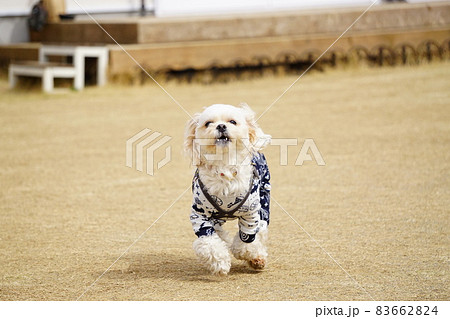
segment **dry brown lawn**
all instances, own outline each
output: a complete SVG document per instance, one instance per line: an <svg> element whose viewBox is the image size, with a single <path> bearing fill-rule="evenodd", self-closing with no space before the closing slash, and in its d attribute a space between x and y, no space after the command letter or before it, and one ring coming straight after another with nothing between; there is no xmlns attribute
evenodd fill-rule
<svg viewBox="0 0 450 319"><path fill-rule="evenodd" d="M438 63L413 67L339 70L310 74L299 81L259 122L266 132L277 138L298 138L299 146L290 146L288 166L279 165L279 147L271 146L265 151L271 169L273 196L271 212L270 261L266 271L255 273L235 259L228 277L212 277L199 266L192 250L193 234L188 217L191 199L190 190L175 201L190 185L193 171L181 154L183 127L189 117L157 86L89 88L80 93L45 95L37 91L9 91L5 79L0 85L0 300L75 300L169 207L168 211L82 296L81 300L370 300L371 296L376 300L448 300L450 296L449 281L450 135L450 63ZM296 77L281 77L206 86L168 83L166 89L191 113L213 103L235 104L246 100L259 115ZM144 127L171 136L172 161L151 177L125 165L125 141ZM307 161L303 166L294 166L295 159L305 138L313 138L327 164L323 167ZM162 158L163 149L155 155Z"/></svg>

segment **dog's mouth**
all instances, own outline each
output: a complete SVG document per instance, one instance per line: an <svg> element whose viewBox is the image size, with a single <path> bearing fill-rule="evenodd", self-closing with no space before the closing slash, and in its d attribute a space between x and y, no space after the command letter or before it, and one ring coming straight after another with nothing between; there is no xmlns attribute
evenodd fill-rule
<svg viewBox="0 0 450 319"><path fill-rule="evenodd" d="M224 132L223 133L219 133L221 134L216 138L215 144L218 145L227 145L231 140L228 135Z"/></svg>

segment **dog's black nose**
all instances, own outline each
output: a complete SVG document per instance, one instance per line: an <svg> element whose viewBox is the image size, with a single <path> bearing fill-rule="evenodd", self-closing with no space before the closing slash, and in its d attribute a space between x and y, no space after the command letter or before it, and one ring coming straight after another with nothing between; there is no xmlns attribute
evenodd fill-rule
<svg viewBox="0 0 450 319"><path fill-rule="evenodd" d="M218 125L217 125L216 129L220 132L225 132L227 128L225 124L220 124Z"/></svg>

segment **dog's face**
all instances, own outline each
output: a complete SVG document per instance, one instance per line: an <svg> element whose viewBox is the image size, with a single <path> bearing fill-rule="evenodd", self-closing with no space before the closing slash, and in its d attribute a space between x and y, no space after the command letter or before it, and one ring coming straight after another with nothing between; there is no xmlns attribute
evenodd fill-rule
<svg viewBox="0 0 450 319"><path fill-rule="evenodd" d="M256 152L267 144L271 137L264 134L257 125L254 118L254 113L246 104L239 107L221 104L216 104L206 108L202 113L195 114L193 119L187 123L185 134L185 151L192 159L194 165L199 165L206 162L205 154L230 154L232 150L240 158L245 157L249 153ZM258 148L256 144L260 144Z"/></svg>
<svg viewBox="0 0 450 319"><path fill-rule="evenodd" d="M195 138L205 140L209 142L210 146L225 148L229 148L232 144L249 138L249 129L243 110L230 105L212 105L204 110L198 118L198 124L195 133Z"/></svg>

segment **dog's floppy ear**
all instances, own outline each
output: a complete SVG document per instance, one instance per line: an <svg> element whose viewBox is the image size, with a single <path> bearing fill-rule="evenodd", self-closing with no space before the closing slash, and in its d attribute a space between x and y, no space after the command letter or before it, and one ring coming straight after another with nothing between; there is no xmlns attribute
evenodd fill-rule
<svg viewBox="0 0 450 319"><path fill-rule="evenodd" d="M245 103L241 103L240 106L243 111L244 112L249 131L249 140L252 153L253 152L257 152L265 148L270 142L271 136L264 133L257 123L255 119L255 114L253 110Z"/></svg>
<svg viewBox="0 0 450 319"><path fill-rule="evenodd" d="M196 147L194 147L195 133L197 128L199 124L198 121L201 113L196 113L186 124L185 128L184 137L184 148L183 146L185 156L188 157L193 165L198 165L200 161L200 154Z"/></svg>

